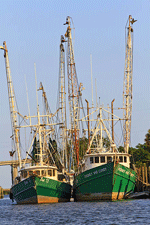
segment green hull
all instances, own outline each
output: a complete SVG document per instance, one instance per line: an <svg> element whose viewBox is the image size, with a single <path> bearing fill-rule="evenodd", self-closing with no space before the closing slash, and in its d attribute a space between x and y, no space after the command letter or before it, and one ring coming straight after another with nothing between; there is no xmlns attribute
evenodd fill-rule
<svg viewBox="0 0 150 225"><path fill-rule="evenodd" d="M33 204L40 203L46 203L63 202L70 201L71 195L71 185L68 184L63 182L58 181L43 177L32 176L15 185L11 188L11 192L13 197L18 204L22 204L33 203Z"/></svg>
<svg viewBox="0 0 150 225"><path fill-rule="evenodd" d="M74 186L74 197L76 201L83 201L112 200L123 199L126 195L134 190L136 178L136 174L135 171L120 164L114 164L114 162L113 162L100 166L94 168L86 171L80 174L75 177Z"/></svg>

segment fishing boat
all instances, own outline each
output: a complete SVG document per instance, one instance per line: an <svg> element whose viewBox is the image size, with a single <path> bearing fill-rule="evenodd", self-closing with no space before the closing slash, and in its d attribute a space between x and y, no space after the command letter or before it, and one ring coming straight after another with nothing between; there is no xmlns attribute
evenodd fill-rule
<svg viewBox="0 0 150 225"><path fill-rule="evenodd" d="M20 204L33 203L48 203L65 202L70 201L71 193L71 187L69 177L64 173L63 169L55 163L53 154L50 149L49 153L42 147L41 151L39 145L38 148L35 148L35 143L32 152L32 156L28 153L31 157L31 163L27 165L24 160L18 175L13 179L13 184L10 191L11 195L10 196L13 201L14 198L16 202ZM44 140L45 136L43 136L43 131L45 134L45 129L42 129L41 134L42 140ZM46 146L46 140L44 144L41 140L42 146ZM14 176L14 172L16 171L12 171L12 175ZM15 170L15 168L12 169Z"/></svg>
<svg viewBox="0 0 150 225"><path fill-rule="evenodd" d="M23 176L17 177L17 181L15 185L13 185L10 191L11 193L11 199L14 199L17 203L21 204L32 203L48 203L65 202L70 201L71 193L71 185L68 183L63 175L58 174L57 169L57 167L53 166L48 166L45 165L41 166L32 166L28 168L25 168L21 169L21 175Z"/></svg>
<svg viewBox="0 0 150 225"><path fill-rule="evenodd" d="M23 116L18 112L17 107L15 95L10 70L7 47L5 41L0 48L4 51L4 55L6 66L6 71L8 90L9 102L11 119L12 127L12 132L13 148L10 152L10 156L16 160L16 164L12 164L12 186L10 190L10 199L15 200L18 204L35 203L46 203L63 202L70 201L71 193L71 187L69 177L65 172L64 164L62 162L61 157L58 151L56 141L54 137L53 133L57 124L52 124L53 114L48 111L48 104L44 90L43 91L45 106L47 110L45 115L40 115L37 91L37 86L36 84L37 106L37 116ZM26 131L25 135L30 134L30 138L26 141L26 138L22 138L22 128L27 130ZM25 143L24 149L26 149L25 159L20 156L23 155L22 148L23 150L23 145L21 141L24 141ZM19 124L18 116L21 116L22 120L22 124ZM30 143L28 149L26 142Z"/></svg>
<svg viewBox="0 0 150 225"><path fill-rule="evenodd" d="M136 172L129 168L129 155L121 153L116 154L114 153L94 153L85 155L85 162L82 164L81 169L82 172L78 174L75 178L74 185L74 193L75 201L81 201L108 200L112 200L123 199L130 193L134 191L135 184L136 178Z"/></svg>
<svg viewBox="0 0 150 225"><path fill-rule="evenodd" d="M108 200L112 200L123 199L129 194L134 191L135 184L136 180L136 172L130 168L130 154L123 152L124 153L119 152L106 127L102 118L98 120L97 126L90 142L88 149L85 154L83 159L80 163L79 167L79 171L75 177L74 182L74 197L75 201L89 201ZM110 147L104 147L103 145L102 130L105 130L109 138L110 143ZM97 138L98 143L96 145L94 142Z"/></svg>
<svg viewBox="0 0 150 225"><path fill-rule="evenodd" d="M129 15L129 26L127 27L126 50L125 70L124 75L123 107L124 113L123 111L124 118L123 116L124 125L123 123L124 143L124 147L123 152L119 152L114 141L114 133L113 129L114 125L113 123L114 119L113 109L113 105L114 99L112 102L111 113L109 112L111 116L112 126L112 135L110 135L109 128L107 128L105 122L107 120L102 118L103 112L102 113L103 107L99 107L97 114L97 118L95 119L96 125L92 131L93 133L92 137L89 135L89 145L85 155L79 166L79 171L75 177L74 182L74 195L75 201L114 200L126 198L127 195L134 191L135 184L136 180L136 172L130 168L130 159L129 150L130 136L131 124L132 102L132 38L133 28L130 26L136 21ZM106 133L110 143L109 147L103 145L103 130ZM89 112L87 118L88 118L87 122L89 123ZM122 120L121 118L118 118L118 122ZM90 133L90 130L88 126L88 133Z"/></svg>

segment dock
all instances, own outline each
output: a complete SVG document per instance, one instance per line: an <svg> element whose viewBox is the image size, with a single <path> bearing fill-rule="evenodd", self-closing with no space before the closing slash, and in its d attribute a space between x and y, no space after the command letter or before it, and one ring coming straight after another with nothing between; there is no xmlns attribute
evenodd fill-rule
<svg viewBox="0 0 150 225"><path fill-rule="evenodd" d="M139 199L146 198L150 198L150 166L146 166L146 163L144 163L143 166L142 166L138 168L134 167L134 171L135 170L137 174L137 178L135 188L135 192L130 194L128 197L128 198L133 199Z"/></svg>

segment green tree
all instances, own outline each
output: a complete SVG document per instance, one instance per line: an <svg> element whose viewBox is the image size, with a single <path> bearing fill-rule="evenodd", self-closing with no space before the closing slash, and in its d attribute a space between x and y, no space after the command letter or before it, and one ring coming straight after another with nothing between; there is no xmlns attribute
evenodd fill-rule
<svg viewBox="0 0 150 225"><path fill-rule="evenodd" d="M106 138L103 138L103 144L104 148L110 148L110 141L108 137L104 137Z"/></svg>
<svg viewBox="0 0 150 225"><path fill-rule="evenodd" d="M37 156L40 146L39 145L39 141L37 141L36 137L35 137L32 149L31 154L32 160L33 158L32 164L36 162L35 161L37 162L38 161L38 157Z"/></svg>
<svg viewBox="0 0 150 225"><path fill-rule="evenodd" d="M140 144L140 143L135 147L137 148L129 148L129 154L131 154L131 163L136 165L138 167L142 165L144 164L142 163L147 163L147 165L149 165L150 159L150 154L148 150L147 151L147 147L146 144Z"/></svg>
<svg viewBox="0 0 150 225"><path fill-rule="evenodd" d="M81 139L80 137L79 144L79 158L80 160L84 158L83 157L85 154L88 147L88 139L86 137L82 137Z"/></svg>
<svg viewBox="0 0 150 225"><path fill-rule="evenodd" d="M149 129L147 134L145 136L145 143L148 151L150 152L150 129Z"/></svg>
<svg viewBox="0 0 150 225"><path fill-rule="evenodd" d="M124 153L125 151L123 146L119 146L118 149L119 152Z"/></svg>

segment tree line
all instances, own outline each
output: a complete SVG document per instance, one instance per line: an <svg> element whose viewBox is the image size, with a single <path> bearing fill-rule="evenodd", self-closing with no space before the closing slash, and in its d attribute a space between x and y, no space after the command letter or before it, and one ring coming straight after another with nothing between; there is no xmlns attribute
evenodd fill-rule
<svg viewBox="0 0 150 225"><path fill-rule="evenodd" d="M150 128L145 136L144 143L145 144L141 144L139 143L135 148L131 147L129 149L129 154L131 154L131 163L135 164L136 167L139 167L143 165L143 163L146 163L147 166L150 166Z"/></svg>

